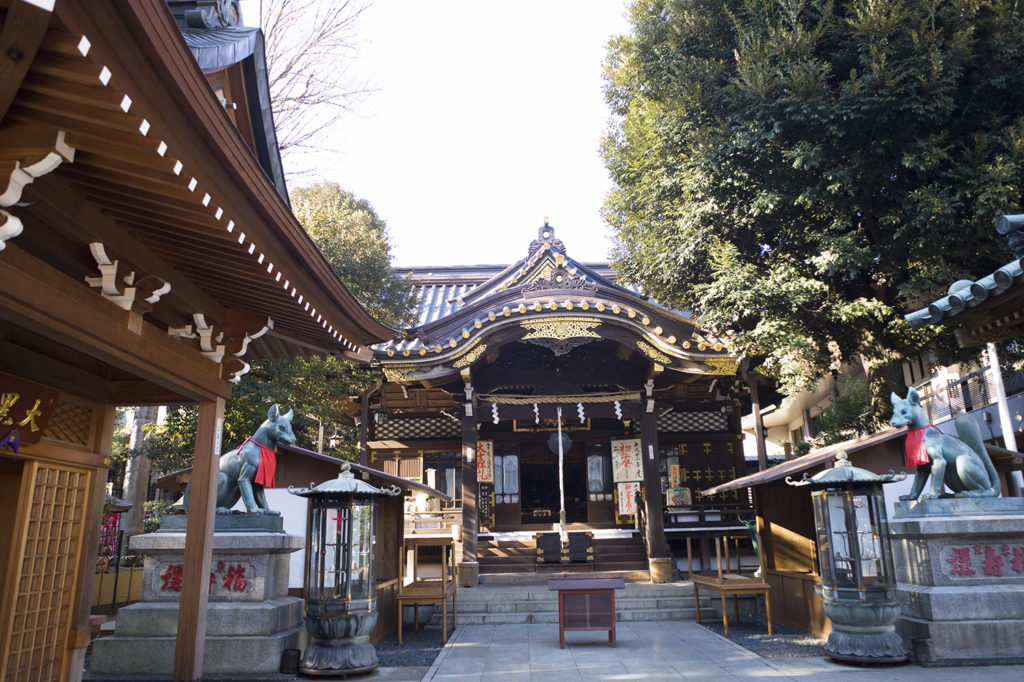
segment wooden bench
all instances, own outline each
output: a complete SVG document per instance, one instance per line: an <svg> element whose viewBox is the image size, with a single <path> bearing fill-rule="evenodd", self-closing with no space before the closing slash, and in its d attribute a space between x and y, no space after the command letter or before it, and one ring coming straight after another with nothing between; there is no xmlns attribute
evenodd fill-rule
<svg viewBox="0 0 1024 682"><path fill-rule="evenodd" d="M406 603L414 606L414 629L419 630L418 605L425 603L440 603L442 607L442 642L447 643L447 608L448 596L452 597L453 629L457 628L457 591L453 576L453 539L450 532L429 536L405 536L401 560L400 585L397 597L398 619L398 643L402 644L403 632L403 608ZM423 578L419 576L419 549L426 547L441 547L440 577ZM410 550L412 554L411 575L406 583L406 567Z"/></svg>
<svg viewBox="0 0 1024 682"><path fill-rule="evenodd" d="M704 589L718 594L721 598L721 606L724 635L728 637L728 612L725 598L732 595L735 619L739 621L738 596L747 594L764 595L768 635L772 635L772 624L770 604L770 586L763 578L748 574L733 573L729 562L728 543L725 543L725 567L723 571L722 538L714 538L718 571L711 573L693 573L692 565L691 541L687 538L687 549L690 577L694 587L696 618L698 625L701 621L699 589Z"/></svg>

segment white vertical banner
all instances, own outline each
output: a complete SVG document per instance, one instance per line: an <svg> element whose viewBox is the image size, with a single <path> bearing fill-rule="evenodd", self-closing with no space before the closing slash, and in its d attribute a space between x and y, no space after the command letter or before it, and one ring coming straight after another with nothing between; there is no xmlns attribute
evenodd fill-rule
<svg viewBox="0 0 1024 682"><path fill-rule="evenodd" d="M477 477L478 483L494 483L494 442L489 440L479 440L477 446Z"/></svg>
<svg viewBox="0 0 1024 682"><path fill-rule="evenodd" d="M612 459L613 481L617 483L643 481L642 467L642 452L640 439L612 440Z"/></svg>

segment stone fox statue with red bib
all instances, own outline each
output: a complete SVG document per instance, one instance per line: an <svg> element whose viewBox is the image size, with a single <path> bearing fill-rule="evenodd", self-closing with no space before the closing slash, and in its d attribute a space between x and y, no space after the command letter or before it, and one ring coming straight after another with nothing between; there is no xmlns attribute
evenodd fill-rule
<svg viewBox="0 0 1024 682"><path fill-rule="evenodd" d="M253 435L237 448L220 456L216 501L217 513L230 513L232 507L241 499L248 513L277 515L281 512L269 509L263 488L273 487L276 462L275 448L279 443L292 444L296 441L291 425L293 411L281 415L277 404L269 409L268 418ZM183 499L184 509L189 507L190 483Z"/></svg>
<svg viewBox="0 0 1024 682"><path fill-rule="evenodd" d="M921 399L916 390L910 387L906 399L891 393L893 409L891 424L895 427L907 426L906 453L906 467L917 466L911 494L899 497L904 501L944 497L943 486L948 486L956 497L996 497L1000 495L1000 486L997 473L984 447L979 430L973 419L962 412L954 420L959 438L944 433L930 423L924 409L920 406ZM931 480L929 491L922 495L929 476Z"/></svg>

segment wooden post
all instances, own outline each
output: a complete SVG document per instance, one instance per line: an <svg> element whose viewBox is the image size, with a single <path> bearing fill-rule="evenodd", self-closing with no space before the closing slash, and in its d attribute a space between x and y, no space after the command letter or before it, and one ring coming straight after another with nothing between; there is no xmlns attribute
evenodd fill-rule
<svg viewBox="0 0 1024 682"><path fill-rule="evenodd" d="M754 434L758 460L758 470L768 469L766 444L764 436L764 427L759 403L758 382L755 374L749 372L749 358L744 358L741 362L739 368L739 374L746 383L750 392L752 409Z"/></svg>
<svg viewBox="0 0 1024 682"><path fill-rule="evenodd" d="M360 432L359 455L359 463L364 466L369 466L369 457L367 440L368 436L368 427L369 409L368 405L370 389L361 394L360 407Z"/></svg>
<svg viewBox="0 0 1024 682"><path fill-rule="evenodd" d="M479 575L478 554L478 530L479 526L478 507L477 452L477 429L474 393L468 372L463 370L466 397L465 410L462 423L462 454L461 458L463 475L462 496L462 556L457 573L458 586L470 587L478 584Z"/></svg>
<svg viewBox="0 0 1024 682"><path fill-rule="evenodd" d="M475 417L467 416L463 418L462 439L463 492L462 497L462 558L459 568L459 586L476 586L479 568L477 563L478 545L479 512L477 502L478 490L476 452L477 444L477 433Z"/></svg>
<svg viewBox="0 0 1024 682"><path fill-rule="evenodd" d="M83 517L82 544L80 552L80 581L72 611L72 624L69 635L67 665L64 678L70 682L76 682L82 679L86 650L91 640L90 614L96 563L100 538L100 531L107 478L107 467L93 470L91 488L88 494L93 506L87 508ZM101 405L93 410L94 432L92 446L93 451L107 458L111 455L112 441L115 424L115 407L111 405Z"/></svg>
<svg viewBox="0 0 1024 682"><path fill-rule="evenodd" d="M225 400L219 397L207 402L200 402L199 407L184 558L182 588L180 596L173 674L174 682L192 682L201 678L202 673L215 513L221 436Z"/></svg>
<svg viewBox="0 0 1024 682"><path fill-rule="evenodd" d="M641 417L641 437L645 496L644 494L645 511L647 518L647 545L650 557L655 558L668 557L668 547L665 539L660 471L659 466L660 457L657 432L656 413L652 399L648 399L648 403Z"/></svg>

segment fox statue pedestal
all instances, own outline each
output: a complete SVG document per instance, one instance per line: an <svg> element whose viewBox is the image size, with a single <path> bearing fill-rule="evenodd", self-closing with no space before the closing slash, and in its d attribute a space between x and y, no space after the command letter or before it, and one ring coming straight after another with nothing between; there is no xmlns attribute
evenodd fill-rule
<svg viewBox="0 0 1024 682"><path fill-rule="evenodd" d="M303 600L288 596L290 554L303 548L303 538L281 532L281 516L219 515L214 536L203 675L254 675L278 672L283 650L298 648L303 619ZM186 533L164 530L131 538L131 549L145 555L142 601L118 610L114 635L94 641L88 679L130 675L153 680L172 673ZM244 530L246 519L262 530ZM224 531L224 525L235 527Z"/></svg>
<svg viewBox="0 0 1024 682"><path fill-rule="evenodd" d="M945 498L896 503L890 523L901 613L896 628L923 665L970 663L1024 663L1024 534L1024 498Z"/></svg>

